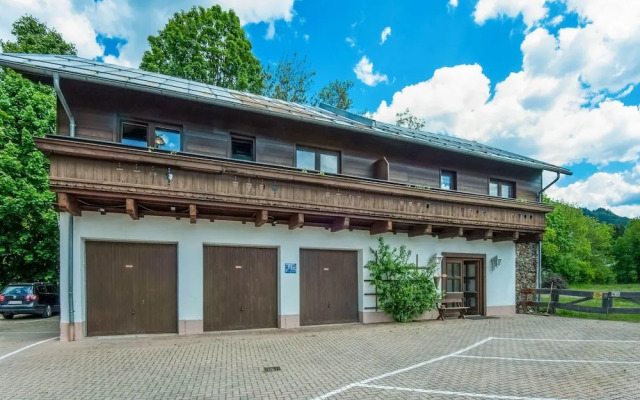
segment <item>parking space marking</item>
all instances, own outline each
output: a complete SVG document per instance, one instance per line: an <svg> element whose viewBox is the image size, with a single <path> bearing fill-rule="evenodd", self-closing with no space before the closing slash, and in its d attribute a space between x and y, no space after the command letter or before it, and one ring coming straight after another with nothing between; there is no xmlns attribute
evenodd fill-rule
<svg viewBox="0 0 640 400"><path fill-rule="evenodd" d="M552 359L542 359L520 358L505 357L487 356L477 356L461 355L451 356L454 357L460 358L483 359L499 360L510 361L540 362L570 363L582 363L605 364L625 364L640 365L640 361L620 361L598 360L574 360Z"/></svg>
<svg viewBox="0 0 640 400"><path fill-rule="evenodd" d="M423 389L399 387L365 384L356 384L355 387L371 388L385 390L405 391L410 392L456 396L500 400L578 400L576 399L547 398L541 397L529 397L521 396L499 395L473 393L449 391Z"/></svg>
<svg viewBox="0 0 640 400"><path fill-rule="evenodd" d="M497 337L493 337L494 340L522 341L539 341L562 342L583 342L606 343L630 343L635 344L640 343L640 340L618 340L596 339L553 339L523 338L519 338Z"/></svg>
<svg viewBox="0 0 640 400"><path fill-rule="evenodd" d="M30 332L24 331L14 331L10 332L0 332L0 335L11 334L56 334L60 332L56 331L28 331Z"/></svg>
<svg viewBox="0 0 640 400"><path fill-rule="evenodd" d="M2 356L0 356L0 361L14 355L30 348L44 343L58 338L59 337L54 337L48 339L37 342L12 352Z"/></svg>
<svg viewBox="0 0 640 400"><path fill-rule="evenodd" d="M407 367L379 375L375 377L366 379L362 381L349 384L320 396L313 399L315 400L320 400L329 398L352 388L368 384L370 382L406 372L436 362L461 354L474 348L482 345L494 339L493 337L488 337L472 345L452 353L432 359Z"/></svg>

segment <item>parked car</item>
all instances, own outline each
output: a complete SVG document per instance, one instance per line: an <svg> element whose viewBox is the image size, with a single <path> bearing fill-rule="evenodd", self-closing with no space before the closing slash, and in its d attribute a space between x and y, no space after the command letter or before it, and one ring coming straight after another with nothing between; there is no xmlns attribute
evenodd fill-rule
<svg viewBox="0 0 640 400"><path fill-rule="evenodd" d="M0 312L5 319L10 319L17 314L35 314L40 315L44 318L48 318L54 313L60 313L59 293L58 289L55 285L44 282L37 282L33 283L11 283L4 287L0 295Z"/></svg>

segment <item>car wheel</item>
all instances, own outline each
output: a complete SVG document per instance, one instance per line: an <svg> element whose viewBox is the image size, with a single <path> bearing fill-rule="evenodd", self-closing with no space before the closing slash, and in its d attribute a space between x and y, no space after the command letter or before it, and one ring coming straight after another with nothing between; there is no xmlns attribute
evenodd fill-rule
<svg viewBox="0 0 640 400"><path fill-rule="evenodd" d="M47 305L42 315L42 318L47 318L51 317L52 313L52 309L50 305Z"/></svg>
<svg viewBox="0 0 640 400"><path fill-rule="evenodd" d="M14 316L14 314L8 313L4 313L3 316L4 319L12 319Z"/></svg>

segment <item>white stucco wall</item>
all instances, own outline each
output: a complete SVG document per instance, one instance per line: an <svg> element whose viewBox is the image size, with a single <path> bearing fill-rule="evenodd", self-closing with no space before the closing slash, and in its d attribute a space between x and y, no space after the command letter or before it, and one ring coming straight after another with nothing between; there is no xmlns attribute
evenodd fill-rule
<svg viewBox="0 0 640 400"><path fill-rule="evenodd" d="M257 228L251 224L244 224L237 222L199 220L197 224L191 224L188 219L176 220L172 218L148 216L137 221L124 214L109 214L104 216L93 212L83 212L82 217L74 217L74 262L75 322L85 321L85 309L84 240L103 240L178 243L178 320L201 320L203 316L203 244L275 247L279 248L279 315L299 315L299 274L284 274L284 263L299 263L299 248L355 250L359 252L359 310L374 305L374 298L362 295L366 290L363 280L368 272L362 268L371 258L370 247L376 247L376 236L372 236L366 231L343 231L334 233L323 228L307 227L290 231L287 226L267 224ZM509 242L473 241L469 242L462 238L440 240L429 236L410 238L405 234L385 234L384 239L392 246L406 245L413 253L412 260L418 255L420 264L424 265L432 254L446 252L486 254L487 264L490 258L496 255L502 259L502 264L496 271L486 266L486 306L515 306L515 243ZM68 214L62 213L60 218L61 236L61 322L68 322L68 286L67 282Z"/></svg>

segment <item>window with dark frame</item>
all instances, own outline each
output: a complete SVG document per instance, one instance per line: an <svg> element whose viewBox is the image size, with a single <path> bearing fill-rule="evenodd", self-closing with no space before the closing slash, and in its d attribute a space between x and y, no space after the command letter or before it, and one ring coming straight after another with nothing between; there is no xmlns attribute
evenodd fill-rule
<svg viewBox="0 0 640 400"><path fill-rule="evenodd" d="M121 143L126 145L146 148L149 147L171 151L181 151L181 131L179 128L167 125L148 122L134 121L122 121L120 133L121 135Z"/></svg>
<svg viewBox="0 0 640 400"><path fill-rule="evenodd" d="M255 161L254 140L250 138L246 138L234 136L231 136L231 158L237 160L251 161Z"/></svg>
<svg viewBox="0 0 640 400"><path fill-rule="evenodd" d="M490 179L489 184L489 195L498 197L507 198L515 198L515 183L509 181L494 179Z"/></svg>
<svg viewBox="0 0 640 400"><path fill-rule="evenodd" d="M440 188L446 190L457 190L457 174L455 171L445 170L441 170L440 181Z"/></svg>
<svg viewBox="0 0 640 400"><path fill-rule="evenodd" d="M296 150L296 168L319 171L336 174L340 172L340 156L339 152L303 147L298 147Z"/></svg>

